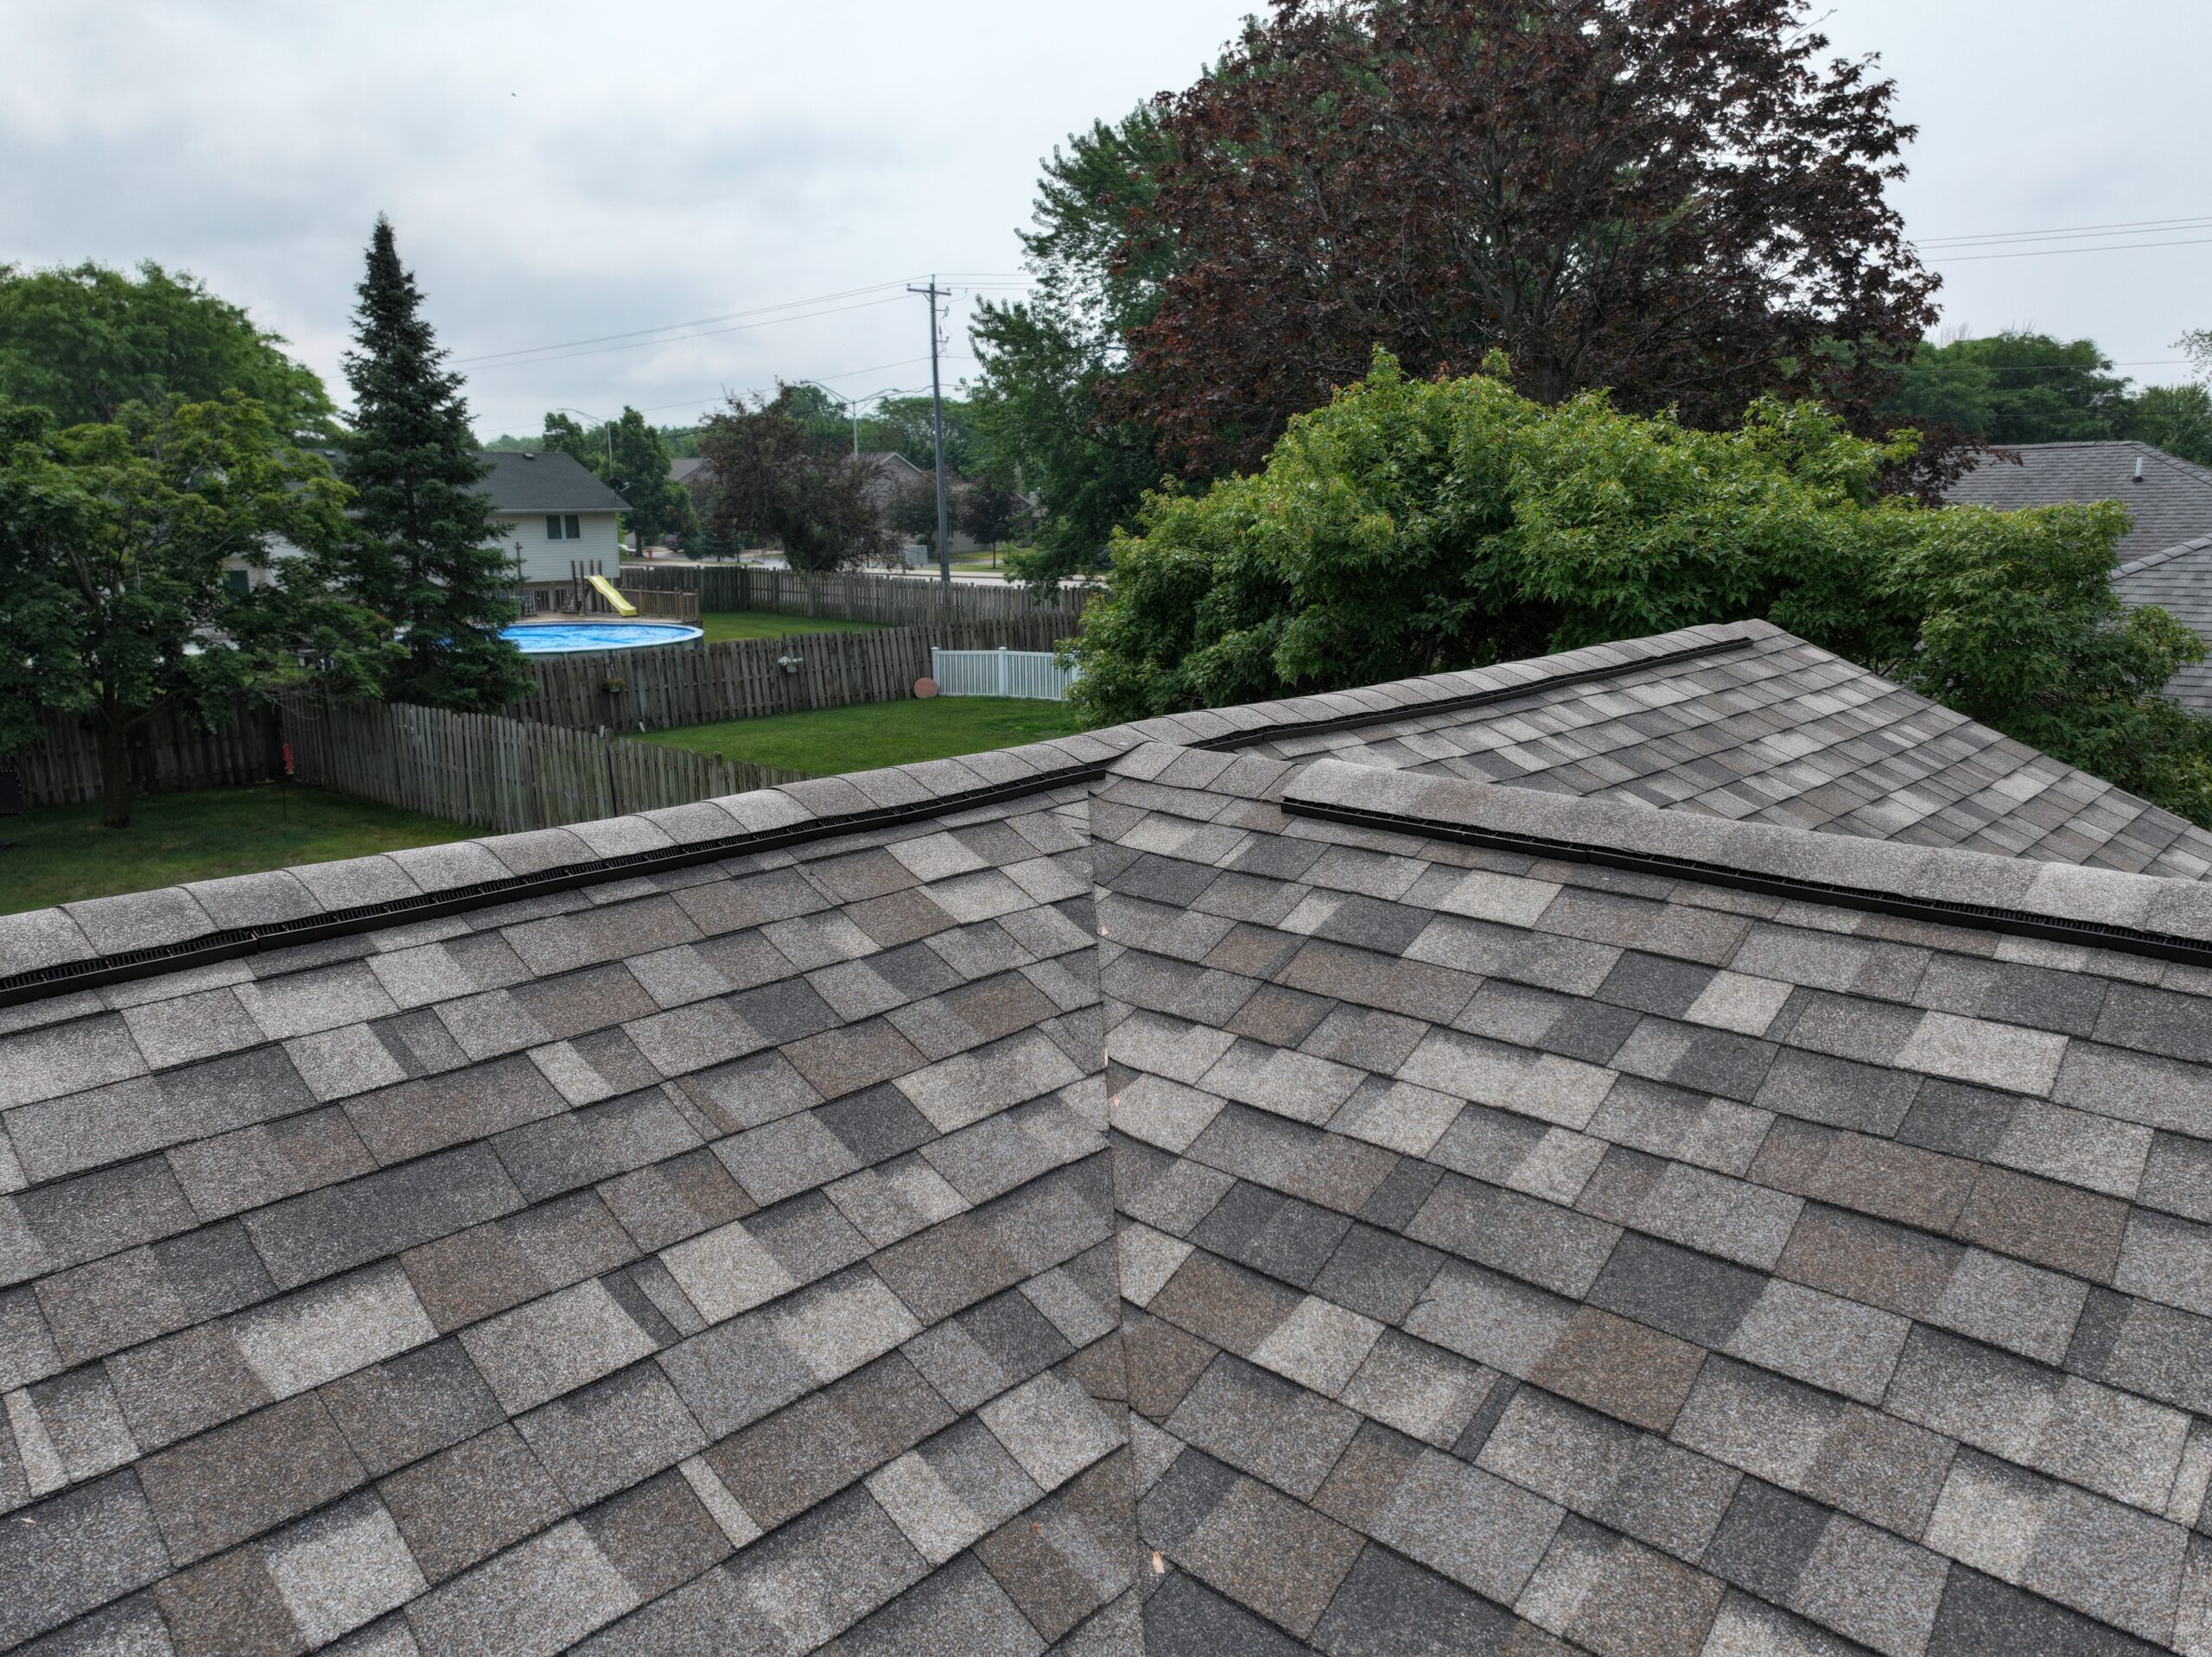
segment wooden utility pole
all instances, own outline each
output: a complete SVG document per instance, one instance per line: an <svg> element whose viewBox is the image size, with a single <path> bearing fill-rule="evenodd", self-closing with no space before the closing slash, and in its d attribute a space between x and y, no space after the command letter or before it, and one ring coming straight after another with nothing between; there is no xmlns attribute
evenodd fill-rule
<svg viewBox="0 0 2212 1657"><path fill-rule="evenodd" d="M938 288L933 274L926 288L908 287L908 291L925 295L929 308L937 517L937 549L943 590L949 595L950 586L950 569L949 536L949 497L945 470L939 355L938 300L950 295L950 291Z"/></svg>

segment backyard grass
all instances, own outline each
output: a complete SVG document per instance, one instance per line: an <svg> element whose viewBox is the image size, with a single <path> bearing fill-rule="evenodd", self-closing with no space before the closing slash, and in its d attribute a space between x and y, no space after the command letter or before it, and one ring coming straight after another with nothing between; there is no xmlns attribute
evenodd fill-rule
<svg viewBox="0 0 2212 1657"><path fill-rule="evenodd" d="M791 634L877 631L883 624L842 619L810 618L763 612L703 612L699 621L706 642L752 639Z"/></svg>
<svg viewBox="0 0 2212 1657"><path fill-rule="evenodd" d="M462 825L307 787L268 785L144 796L133 803L131 828L117 832L99 828L98 805L41 808L0 821L0 914L82 899L461 839L479 831Z"/></svg>
<svg viewBox="0 0 2212 1657"><path fill-rule="evenodd" d="M743 719L650 733L648 740L745 761L778 765L819 775L877 768L955 756L1069 734L1079 727L1073 710L1062 702L995 697L940 697Z"/></svg>

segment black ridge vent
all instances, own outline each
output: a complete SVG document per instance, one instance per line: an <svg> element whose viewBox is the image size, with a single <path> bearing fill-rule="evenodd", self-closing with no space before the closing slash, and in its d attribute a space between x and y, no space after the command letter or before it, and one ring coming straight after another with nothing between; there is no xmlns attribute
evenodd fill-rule
<svg viewBox="0 0 2212 1657"><path fill-rule="evenodd" d="M1471 845L1531 856L1580 862L1653 875L1982 930L2048 939L2212 968L2212 943L2168 934L1951 900L1920 898L1799 878L1766 874L1665 854L1630 851L1342 805L1287 800L1286 814Z"/></svg>
<svg viewBox="0 0 2212 1657"><path fill-rule="evenodd" d="M127 951L0 978L0 1007L412 921L466 912L525 897L567 890L613 879L658 873L810 841L878 830L1096 778L1107 768L1103 761L895 806L810 820L771 829L735 834L682 846L617 855L386 902L317 913L296 919L212 932L179 943Z"/></svg>

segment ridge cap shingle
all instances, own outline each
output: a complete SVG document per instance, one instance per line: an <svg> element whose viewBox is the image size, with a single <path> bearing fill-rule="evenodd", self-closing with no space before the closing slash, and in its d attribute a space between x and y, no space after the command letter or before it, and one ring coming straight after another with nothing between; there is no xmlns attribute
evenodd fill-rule
<svg viewBox="0 0 2212 1657"><path fill-rule="evenodd" d="M1834 835L1772 824L1694 815L1608 798L1586 797L1419 772L1385 771L1324 759L1302 768L1287 784L1286 802L1352 809L1371 816L1446 824L1682 860L1718 871L1734 870L1944 904L2016 910L2042 918L2165 935L2212 944L2212 893L2201 883L2163 876L2011 858L1979 851Z"/></svg>

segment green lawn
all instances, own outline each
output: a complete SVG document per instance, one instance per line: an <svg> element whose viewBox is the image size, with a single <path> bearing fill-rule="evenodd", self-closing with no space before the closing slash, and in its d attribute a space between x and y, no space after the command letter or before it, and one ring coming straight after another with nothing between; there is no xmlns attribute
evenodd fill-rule
<svg viewBox="0 0 2212 1657"><path fill-rule="evenodd" d="M877 631L883 624L840 619L810 618L763 612L704 612L699 619L707 642L751 639L789 634Z"/></svg>
<svg viewBox="0 0 2212 1657"><path fill-rule="evenodd" d="M305 787L267 785L143 796L133 803L131 828L117 832L99 828L98 805L42 808L0 821L0 913L34 909L71 901L461 839L479 832L463 825Z"/></svg>
<svg viewBox="0 0 2212 1657"><path fill-rule="evenodd" d="M722 755L725 759L777 765L822 775L884 767L1022 744L1071 733L1079 728L1073 711L1065 703L995 697L938 697L737 720L652 733L647 740Z"/></svg>

